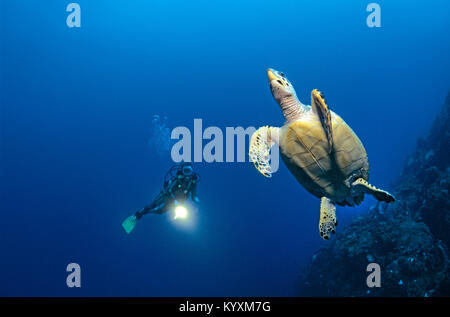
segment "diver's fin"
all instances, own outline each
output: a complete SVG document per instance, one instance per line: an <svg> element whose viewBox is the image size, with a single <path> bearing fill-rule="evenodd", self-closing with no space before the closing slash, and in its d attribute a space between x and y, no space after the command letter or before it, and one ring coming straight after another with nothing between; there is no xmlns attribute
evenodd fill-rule
<svg viewBox="0 0 450 317"><path fill-rule="evenodd" d="M275 127L264 126L259 128L252 136L250 141L249 154L250 159L254 164L255 168L263 175L270 178L272 174L269 162L270 158L270 149L274 143L278 143L279 133L279 128Z"/></svg>
<svg viewBox="0 0 450 317"><path fill-rule="evenodd" d="M330 236L330 232L334 234L335 232L335 227L337 226L336 213L336 207L327 197L321 197L320 213L319 230L320 234L323 239L328 240Z"/></svg>
<svg viewBox="0 0 450 317"><path fill-rule="evenodd" d="M321 92L314 88L311 93L311 105L313 110L318 116L326 135L330 153L332 150L333 144L332 121L331 116L331 112L327 104L326 100Z"/></svg>
<svg viewBox="0 0 450 317"><path fill-rule="evenodd" d="M131 232L134 228L136 224L138 219L137 219L136 215L131 215L124 220L122 224L123 229L125 230L127 234L131 233Z"/></svg>
<svg viewBox="0 0 450 317"><path fill-rule="evenodd" d="M377 188L374 186L368 183L365 179L361 178L358 178L357 180L352 183L352 185L356 190L369 194L373 195L377 200L382 201L389 203L389 202L393 202L396 200L395 197L388 192Z"/></svg>

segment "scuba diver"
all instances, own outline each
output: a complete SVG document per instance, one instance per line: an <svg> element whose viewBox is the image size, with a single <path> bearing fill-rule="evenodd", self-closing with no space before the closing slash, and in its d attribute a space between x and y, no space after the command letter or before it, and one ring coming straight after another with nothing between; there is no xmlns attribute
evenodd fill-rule
<svg viewBox="0 0 450 317"><path fill-rule="evenodd" d="M161 214L165 213L173 208L191 197L192 200L197 203L199 202L197 195L197 184L200 180L200 175L194 172L191 163L182 163L178 165L172 166L166 174L164 180L164 184L163 188L153 201L153 202L125 219L122 226L128 235L133 230L138 220L142 218L146 214L150 213L155 214Z"/></svg>

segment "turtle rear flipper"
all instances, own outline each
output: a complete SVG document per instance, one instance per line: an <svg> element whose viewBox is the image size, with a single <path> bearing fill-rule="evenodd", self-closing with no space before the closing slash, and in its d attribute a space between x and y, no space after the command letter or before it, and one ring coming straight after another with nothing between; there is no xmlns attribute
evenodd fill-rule
<svg viewBox="0 0 450 317"><path fill-rule="evenodd" d="M365 179L361 178L359 178L351 184L353 186L355 190L365 193L373 195L377 200L382 201L389 203L389 202L393 202L396 200L395 197L388 192L377 188L374 186L368 183Z"/></svg>
<svg viewBox="0 0 450 317"><path fill-rule="evenodd" d="M326 135L328 143L329 148L329 152L331 152L333 147L333 140L332 125L331 112L322 93L315 88L311 93L311 106L314 112L318 116Z"/></svg>
<svg viewBox="0 0 450 317"><path fill-rule="evenodd" d="M319 230L320 234L323 239L328 240L330 236L330 233L335 233L335 227L337 226L336 213L336 206L331 202L329 198L323 197L321 198L320 213Z"/></svg>
<svg viewBox="0 0 450 317"><path fill-rule="evenodd" d="M259 128L252 136L250 141L249 154L250 159L254 164L255 168L263 175L270 178L272 174L269 162L270 160L270 149L276 142L278 145L279 132L279 128L273 127L265 126Z"/></svg>

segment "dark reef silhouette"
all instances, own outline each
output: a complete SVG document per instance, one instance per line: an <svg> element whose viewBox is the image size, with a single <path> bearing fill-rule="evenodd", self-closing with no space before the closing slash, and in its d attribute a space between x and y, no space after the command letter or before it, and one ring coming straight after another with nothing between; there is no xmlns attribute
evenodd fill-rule
<svg viewBox="0 0 450 317"><path fill-rule="evenodd" d="M319 250L312 258L311 262L301 275L297 295L305 296L450 296L450 264L449 260L450 228L450 204L448 197L450 186L450 92L441 111L433 123L429 136L425 139L419 139L415 153L408 158L402 174L392 190L398 201L392 204L379 203L370 208L369 212L358 217L332 240L328 246ZM381 266L381 287L369 288L366 283L367 276L371 273L366 272L367 265L374 262Z"/></svg>

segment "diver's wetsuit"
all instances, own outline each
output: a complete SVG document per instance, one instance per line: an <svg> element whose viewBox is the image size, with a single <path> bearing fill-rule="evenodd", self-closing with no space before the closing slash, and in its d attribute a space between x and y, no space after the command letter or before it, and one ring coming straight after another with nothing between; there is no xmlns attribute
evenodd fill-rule
<svg viewBox="0 0 450 317"><path fill-rule="evenodd" d="M135 213L136 218L139 219L144 215L148 213L161 214L170 210L174 205L175 201L179 202L183 202L189 198L191 194L192 199L197 202L198 200L196 189L197 189L197 184L199 180L199 175L193 171L190 175L185 175L183 172L183 165L180 167L175 167L177 170L175 175L168 180L165 181L163 189L156 197L153 202Z"/></svg>

